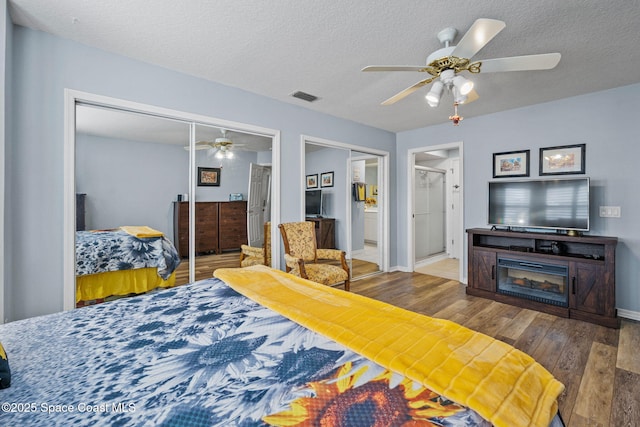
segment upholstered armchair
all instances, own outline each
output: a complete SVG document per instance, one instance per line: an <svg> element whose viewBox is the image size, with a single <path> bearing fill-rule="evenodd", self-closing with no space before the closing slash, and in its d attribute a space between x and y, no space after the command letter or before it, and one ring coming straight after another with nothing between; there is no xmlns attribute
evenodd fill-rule
<svg viewBox="0 0 640 427"><path fill-rule="evenodd" d="M345 257L345 252L337 249L317 249L315 230L315 226L313 222L280 223L279 227L284 244L286 271L300 277L329 286L344 282L345 290L349 291L350 283L348 266ZM332 260L340 262L340 266L324 263L318 263L318 260Z"/></svg>
<svg viewBox="0 0 640 427"><path fill-rule="evenodd" d="M240 267L246 267L254 265L264 265L271 266L271 231L270 222L266 222L264 225L264 242L262 247L253 247L246 245L241 245L240 262Z"/></svg>

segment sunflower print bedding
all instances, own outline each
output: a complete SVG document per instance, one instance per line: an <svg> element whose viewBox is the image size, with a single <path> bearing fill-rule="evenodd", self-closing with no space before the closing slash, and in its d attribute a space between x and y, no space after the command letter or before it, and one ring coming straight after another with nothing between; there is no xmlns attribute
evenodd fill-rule
<svg viewBox="0 0 640 427"><path fill-rule="evenodd" d="M476 412L461 406L402 376L389 371L333 341L307 329L239 294L217 279L209 279L188 285L66 312L0 325L0 335L12 362L12 386L0 392L4 410L0 417L3 425L35 425L210 426L391 426L406 427L429 426L490 426Z"/></svg>
<svg viewBox="0 0 640 427"><path fill-rule="evenodd" d="M76 231L76 276L113 271L128 270L152 267L157 267L159 276L166 281L179 264L180 260L176 248L166 237L137 237L119 229L110 230Z"/></svg>

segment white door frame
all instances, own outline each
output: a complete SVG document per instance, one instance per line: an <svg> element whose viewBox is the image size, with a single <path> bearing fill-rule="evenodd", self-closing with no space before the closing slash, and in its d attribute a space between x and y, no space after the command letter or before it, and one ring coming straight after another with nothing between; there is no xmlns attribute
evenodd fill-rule
<svg viewBox="0 0 640 427"><path fill-rule="evenodd" d="M272 138L272 193L271 218L278 223L280 215L280 131L247 124L164 108L75 90L66 88L64 92L64 149L63 250L63 310L75 309L75 219L76 215L75 196L75 169L76 131L75 108L77 103L83 103L128 111L191 123L189 179L190 227L189 233L190 245L190 260L195 254L194 240L195 184L195 134L194 129L196 124L200 124L244 132ZM276 235L277 230L272 229L272 254L280 254L280 242ZM194 281L195 273L194 262L190 262L190 281ZM279 256L272 256L275 269L279 268L280 261Z"/></svg>
<svg viewBox="0 0 640 427"><path fill-rule="evenodd" d="M389 244L390 240L389 187L389 160L390 156L389 152L368 147L360 146L306 135L302 134L300 141L300 157L301 173L299 182L304 184L306 175L305 166L305 144L308 143L333 148L345 149L379 156L380 161L379 170L383 175L378 177L380 184L379 190L378 207L382 210L381 215L382 231L379 236L381 240L378 244L382 247L381 272L389 272L390 256ZM351 168L347 166L347 182L345 182L347 215L346 228L348 237L346 253L350 259L352 249L351 232ZM305 218L305 198L301 197L300 206L300 219ZM351 156L347 160L350 165Z"/></svg>
<svg viewBox="0 0 640 427"><path fill-rule="evenodd" d="M415 167L415 154L422 152L442 150L458 149L460 162L459 174L460 186L460 199L459 208L461 221L459 225L463 230L459 233L462 241L464 234L464 194L463 141L409 149L407 157L407 180L409 192L409 196L407 200L407 215L406 219L407 229L407 254L409 267L409 271L415 271L415 239L414 220L413 216L415 207ZM461 253L459 265L459 282L466 283L464 276L463 254L464 242L460 242L459 248Z"/></svg>

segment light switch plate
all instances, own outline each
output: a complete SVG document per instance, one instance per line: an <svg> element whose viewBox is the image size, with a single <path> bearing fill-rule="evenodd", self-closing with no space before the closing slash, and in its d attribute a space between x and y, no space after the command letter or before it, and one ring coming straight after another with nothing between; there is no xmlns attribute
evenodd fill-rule
<svg viewBox="0 0 640 427"><path fill-rule="evenodd" d="M619 206L600 206L599 211L599 216L602 217L617 218L621 217L621 207Z"/></svg>

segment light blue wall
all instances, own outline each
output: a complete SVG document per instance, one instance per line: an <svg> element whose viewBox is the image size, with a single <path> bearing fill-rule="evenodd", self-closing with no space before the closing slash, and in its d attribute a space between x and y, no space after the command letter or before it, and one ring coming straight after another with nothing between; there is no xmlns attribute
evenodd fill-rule
<svg viewBox="0 0 640 427"><path fill-rule="evenodd" d="M256 152L242 151L234 151L234 159L217 159L206 150L201 150L196 153L196 165L199 167L205 167L220 168L220 186L200 186L196 187L196 201L228 201L230 193L239 193L243 195L243 200L247 200L248 192L250 163L257 163L258 155Z"/></svg>
<svg viewBox="0 0 640 427"><path fill-rule="evenodd" d="M586 175L591 178L591 234L619 237L616 255L616 304L618 308L640 312L640 206L637 190L640 186L640 145L638 141L640 131L640 84L615 89L475 118L467 116L458 128L448 124L398 133L397 138L397 160L398 218L405 224L407 216L407 185L407 172L406 157L409 149L432 145L463 141L464 171L464 228L487 227L487 182L492 179L492 153L531 149L531 178L538 176L539 148L586 143ZM406 226L398 229L398 257L400 265L408 265L406 249ZM598 207L602 205L621 206L622 218L599 218ZM463 263L466 271L466 248Z"/></svg>
<svg viewBox="0 0 640 427"><path fill-rule="evenodd" d="M7 239L13 258L10 265L5 257L11 300L6 303L13 307L13 320L62 310L63 181L64 92L66 88L280 130L282 148L281 167L281 218L282 222L299 220L300 200L304 190L300 166L300 134L393 152L395 147L395 134L311 111L302 107L274 100L109 53L23 27L13 26L13 95L11 100L14 111L12 134L7 160L12 166L6 175L8 198L12 201L6 204L7 227L14 231ZM392 264L396 260L392 247ZM396 240L392 230L392 242Z"/></svg>
<svg viewBox="0 0 640 427"><path fill-rule="evenodd" d="M76 192L86 194L85 207L86 229L101 229L116 228L123 225L146 225L161 231L173 239L173 202L179 193L186 193L188 188L188 169L189 155L181 146L157 143L123 140L93 136L83 134L76 137Z"/></svg>

